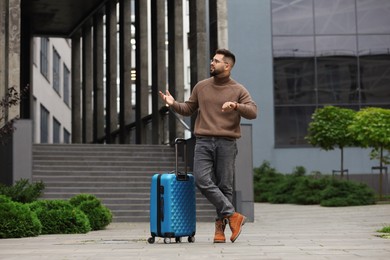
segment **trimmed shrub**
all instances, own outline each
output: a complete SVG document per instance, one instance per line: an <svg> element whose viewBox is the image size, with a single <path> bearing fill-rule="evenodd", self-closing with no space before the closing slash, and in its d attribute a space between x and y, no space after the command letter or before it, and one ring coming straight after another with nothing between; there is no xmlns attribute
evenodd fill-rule
<svg viewBox="0 0 390 260"><path fill-rule="evenodd" d="M292 174L288 174L284 175L278 172L270 166L269 162L264 162L260 167L254 169L254 184L255 202L283 203L302 204L319 204L323 206L344 206L369 205L375 203L375 192L365 184L355 182L346 180L342 180L327 176L318 176L318 174L311 176L306 176L304 167L299 167L295 168Z"/></svg>
<svg viewBox="0 0 390 260"><path fill-rule="evenodd" d="M364 184L359 183L352 181L333 179L326 188L322 191L321 196L321 201L320 205L323 206L333 207L338 206L349 206L366 205L375 204L375 195L374 191Z"/></svg>
<svg viewBox="0 0 390 260"><path fill-rule="evenodd" d="M24 203L29 203L37 200L41 195L45 187L44 183L42 181L29 184L29 180L25 179L20 179L12 186L7 186L3 184L0 184L0 194L2 194L9 197L14 201Z"/></svg>
<svg viewBox="0 0 390 260"><path fill-rule="evenodd" d="M28 206L18 202L14 202L10 199L3 195L0 195L0 238L18 238L25 237L38 236L41 232L42 227L41 223L34 212L32 212Z"/></svg>
<svg viewBox="0 0 390 260"><path fill-rule="evenodd" d="M296 167L293 172L293 173L288 175L284 175L282 181L278 183L275 187L275 190L272 196L270 196L269 201L272 203L296 203L296 199L294 196L295 189L300 186L298 184L302 182L304 180L305 170L303 167Z"/></svg>
<svg viewBox="0 0 390 260"><path fill-rule="evenodd" d="M329 183L330 179L325 177L320 178L316 178L313 176L308 176L307 178L303 178L302 181L298 182L296 186L292 195L295 200L295 204L308 205L320 204L321 200L321 191L325 189Z"/></svg>
<svg viewBox="0 0 390 260"><path fill-rule="evenodd" d="M98 198L93 195L89 194L80 194L71 198L69 201L72 205L77 207L84 212L87 216L89 220L92 230L99 230L104 229L107 225L111 223L112 219L112 214L110 210L105 206L101 202Z"/></svg>
<svg viewBox="0 0 390 260"><path fill-rule="evenodd" d="M254 198L256 202L269 202L272 195L273 195L277 185L284 179L284 175L278 173L275 169L271 167L269 162L265 161L260 167L254 169Z"/></svg>
<svg viewBox="0 0 390 260"><path fill-rule="evenodd" d="M29 204L30 208L36 213L38 218L42 224L42 234L64 234L83 233L88 233L91 229L90 224L87 216L79 209L70 204L68 201L62 200L40 200Z"/></svg>

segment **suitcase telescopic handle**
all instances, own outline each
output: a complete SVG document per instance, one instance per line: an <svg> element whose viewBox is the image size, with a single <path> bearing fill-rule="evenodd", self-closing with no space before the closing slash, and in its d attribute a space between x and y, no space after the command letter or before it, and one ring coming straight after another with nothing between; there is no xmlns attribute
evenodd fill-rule
<svg viewBox="0 0 390 260"><path fill-rule="evenodd" d="M187 140L182 138L176 138L175 141L175 173L178 180L187 180ZM185 169L184 174L179 171L178 168L178 148L179 144L184 144L183 152L184 151Z"/></svg>

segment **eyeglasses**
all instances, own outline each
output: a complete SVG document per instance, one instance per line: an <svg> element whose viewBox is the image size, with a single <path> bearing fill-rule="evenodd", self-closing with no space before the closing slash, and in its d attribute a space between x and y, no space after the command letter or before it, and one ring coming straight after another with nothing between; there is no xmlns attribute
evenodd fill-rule
<svg viewBox="0 0 390 260"><path fill-rule="evenodd" d="M222 63L229 64L227 62L218 60L214 58L210 60L210 63L214 63L213 62L216 64L221 63L224 62Z"/></svg>

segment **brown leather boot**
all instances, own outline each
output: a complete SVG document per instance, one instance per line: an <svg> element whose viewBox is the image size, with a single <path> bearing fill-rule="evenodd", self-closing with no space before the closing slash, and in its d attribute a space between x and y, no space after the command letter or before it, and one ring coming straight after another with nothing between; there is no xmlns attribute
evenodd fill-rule
<svg viewBox="0 0 390 260"><path fill-rule="evenodd" d="M230 216L228 218L230 228L232 232L231 239L230 237L231 242L233 242L237 239L241 232L242 228L246 221L246 217L239 213L235 212Z"/></svg>
<svg viewBox="0 0 390 260"><path fill-rule="evenodd" d="M225 240L225 235L224 233L226 225L224 219L217 219L215 223L215 230L214 243L225 243L226 239Z"/></svg>

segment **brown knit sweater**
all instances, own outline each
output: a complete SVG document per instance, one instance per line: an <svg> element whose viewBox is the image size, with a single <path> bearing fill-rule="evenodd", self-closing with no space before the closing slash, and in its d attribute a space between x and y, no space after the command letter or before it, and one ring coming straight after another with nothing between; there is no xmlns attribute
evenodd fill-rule
<svg viewBox="0 0 390 260"><path fill-rule="evenodd" d="M244 86L229 77L222 78L211 77L200 82L194 87L189 100L183 103L175 101L172 107L176 112L184 116L189 116L198 111L194 131L196 136L209 136L233 138L241 138L240 123L241 116L247 119L255 119L257 116L257 106ZM239 103L237 110L226 112L222 112L222 105L228 101Z"/></svg>

